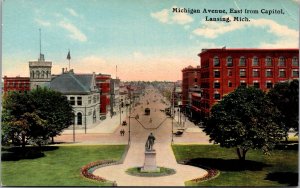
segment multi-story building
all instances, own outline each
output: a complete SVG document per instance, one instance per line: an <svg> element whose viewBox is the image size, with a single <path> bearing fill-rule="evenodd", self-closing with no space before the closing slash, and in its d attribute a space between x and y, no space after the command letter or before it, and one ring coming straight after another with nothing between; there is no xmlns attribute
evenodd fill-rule
<svg viewBox="0 0 300 188"><path fill-rule="evenodd" d="M10 77L4 76L3 79L3 84L4 82L3 88L3 92L6 93L12 91L22 92L26 92L30 90L30 81L29 77L19 77L21 76L14 77Z"/></svg>
<svg viewBox="0 0 300 188"><path fill-rule="evenodd" d="M228 49L225 48L221 49L205 49L197 55L200 57L201 73L201 89L203 90L201 100L192 105L201 110L202 115L208 115L213 104L221 99L225 95L240 86L251 86L259 88L266 91L273 87L275 83L282 82L292 79L298 79L299 75L299 49Z"/></svg>
<svg viewBox="0 0 300 188"><path fill-rule="evenodd" d="M51 80L51 74L52 62L48 61L45 61L44 56L44 54L40 54L38 61L31 61L29 62L30 80L30 90L35 89L39 87L49 87Z"/></svg>
<svg viewBox="0 0 300 188"><path fill-rule="evenodd" d="M117 79L111 79L110 82L110 106L111 116L117 114L120 110L121 106L120 105L119 88L120 83L120 79L116 78Z"/></svg>
<svg viewBox="0 0 300 188"><path fill-rule="evenodd" d="M71 104L73 108L75 119L74 123L77 128L85 128L90 127L98 121L96 120L100 120L100 93L96 85L95 80L95 74L76 74L71 70L67 72L64 72L60 75L56 77L51 81L50 88L56 91L60 92L67 97Z"/></svg>
<svg viewBox="0 0 300 188"><path fill-rule="evenodd" d="M100 115L102 116L106 116L110 109L110 83L111 75L105 74L99 74L97 75L96 76L96 83L97 87L100 91L100 102L101 100L100 109Z"/></svg>
<svg viewBox="0 0 300 188"><path fill-rule="evenodd" d="M182 70L182 106L185 113L190 117L194 116L193 115L192 100L192 93L195 93L195 95L199 96L200 88L200 66L195 67L189 66Z"/></svg>

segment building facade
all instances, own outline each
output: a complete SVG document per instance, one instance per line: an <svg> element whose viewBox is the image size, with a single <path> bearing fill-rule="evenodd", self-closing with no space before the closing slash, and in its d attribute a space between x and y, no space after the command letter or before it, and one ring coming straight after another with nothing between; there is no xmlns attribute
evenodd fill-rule
<svg viewBox="0 0 300 188"><path fill-rule="evenodd" d="M4 76L3 79L3 92L5 93L14 91L19 92L26 92L30 90L30 78L28 77L19 77L21 76L14 77L10 77Z"/></svg>
<svg viewBox="0 0 300 188"><path fill-rule="evenodd" d="M192 93L199 93L200 91L200 70L201 72L200 66L195 67L189 66L182 70L182 104L183 110L186 114L187 116L191 117L193 116L192 99Z"/></svg>
<svg viewBox="0 0 300 188"><path fill-rule="evenodd" d="M66 72L56 77L51 81L50 88L56 91L60 92L67 97L73 107L73 111L75 116L74 123L77 128L87 128L100 121L100 93L96 85L95 78L95 74L76 74L71 70Z"/></svg>
<svg viewBox="0 0 300 188"><path fill-rule="evenodd" d="M51 74L52 62L48 61L45 61L44 56L44 54L40 54L38 61L31 61L29 62L30 80L30 89L36 89L39 87L48 87L50 86L51 78Z"/></svg>
<svg viewBox="0 0 300 188"><path fill-rule="evenodd" d="M201 100L194 104L202 111L203 115L209 114L209 112L214 103L222 99L223 96L240 86L251 86L259 88L266 92L273 87L276 83L299 78L299 49L228 49L224 48L222 49L207 49L198 54L200 58L201 72L201 89L203 90Z"/></svg>
<svg viewBox="0 0 300 188"><path fill-rule="evenodd" d="M111 75L105 74L97 74L95 78L96 80L96 85L100 92L100 102L101 100L100 109L100 115L105 117L110 110L110 85Z"/></svg>
<svg viewBox="0 0 300 188"><path fill-rule="evenodd" d="M120 97L119 93L120 79L111 79L110 82L110 106L111 116L117 114L120 110Z"/></svg>

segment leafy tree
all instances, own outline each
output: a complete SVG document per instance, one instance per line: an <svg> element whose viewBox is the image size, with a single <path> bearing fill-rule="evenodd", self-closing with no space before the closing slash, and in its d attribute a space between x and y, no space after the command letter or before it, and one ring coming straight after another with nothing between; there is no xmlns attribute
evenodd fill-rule
<svg viewBox="0 0 300 188"><path fill-rule="evenodd" d="M26 93L21 93L13 92L4 97L3 102L2 125L2 141L5 142L12 141L13 144L22 144L23 148L29 140L39 145L44 141L59 134L65 128L72 124L73 116L72 108L67 99L67 98L58 92L46 88L42 88Z"/></svg>
<svg viewBox="0 0 300 188"><path fill-rule="evenodd" d="M32 100L31 104L33 105L36 110L38 115L43 119L47 120L47 123L45 129L48 137L51 137L53 143L53 137L54 137L60 134L62 130L68 127L72 124L74 117L72 107L67 99L67 97L63 96L61 93L51 90L47 88L40 88L42 89L32 90L30 93L30 97Z"/></svg>
<svg viewBox="0 0 300 188"><path fill-rule="evenodd" d="M291 128L298 132L299 108L298 110L299 104L299 99L298 101L299 91L299 82L298 80L294 80L290 82L279 83L277 84L269 91L268 96L272 102L278 109L281 113L280 119L282 120L286 132Z"/></svg>
<svg viewBox="0 0 300 188"><path fill-rule="evenodd" d="M275 145L286 134L279 124L278 117L279 113L277 109L273 107L272 103L268 99L262 90L251 87L248 88L244 87L239 87L238 89L224 97L221 101L213 106L211 111L211 115L205 124L204 132L210 136L210 141L215 141L213 142L221 145L219 146L228 148L235 147L240 160L245 160L246 154L249 149L262 149L267 154Z"/></svg>

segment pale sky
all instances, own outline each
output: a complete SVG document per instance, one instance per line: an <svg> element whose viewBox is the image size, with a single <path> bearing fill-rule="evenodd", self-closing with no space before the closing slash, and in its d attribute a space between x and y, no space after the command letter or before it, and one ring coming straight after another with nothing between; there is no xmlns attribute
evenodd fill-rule
<svg viewBox="0 0 300 188"><path fill-rule="evenodd" d="M39 27L42 31L42 51L47 61L53 61L52 74L59 74L64 67L68 67L68 62L66 58L69 48L71 52L71 68L78 73L102 73L116 76L116 65L118 68L118 77L122 80L143 80L147 81L160 80L176 81L181 79L181 70L189 65L195 66L199 65L200 60L197 54L201 52L201 48L220 48L224 46L228 48L298 48L299 18L298 6L300 1L293 0L171 0L53 0L3 0L3 55L2 76L29 76L28 61L35 60L39 57ZM200 9L225 9L228 14L211 14L203 13L197 14L175 13L171 12L174 7ZM211 22L205 21L205 16L212 17L221 17L246 16L252 21L248 22ZM239 9L259 10L259 14L234 14L229 12L230 8ZM262 8L269 9L283 9L284 14L267 15L260 12Z"/></svg>

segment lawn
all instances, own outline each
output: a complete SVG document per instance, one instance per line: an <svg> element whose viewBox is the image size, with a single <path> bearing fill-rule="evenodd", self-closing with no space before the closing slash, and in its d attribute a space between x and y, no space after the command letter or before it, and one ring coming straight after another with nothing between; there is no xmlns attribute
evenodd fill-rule
<svg viewBox="0 0 300 188"><path fill-rule="evenodd" d="M126 145L87 145L83 146L58 146L60 147L52 146L44 147L42 152L37 152L35 148L27 148L26 151L27 155L20 157L19 152L19 148L10 149L2 148L2 173L2 185L9 186L108 186L112 185L111 182L104 183L91 180L81 177L80 172L81 167L89 163L94 161L107 159L112 160L120 160L125 150Z"/></svg>
<svg viewBox="0 0 300 188"><path fill-rule="evenodd" d="M217 145L173 145L172 147L177 161L189 160L188 164L195 166L204 166L220 170L220 175L214 179L202 182L195 182L191 181L185 182L186 185L191 186L298 186L298 147L282 147L272 151L270 156L265 155L259 150L250 150L247 154L245 163L241 164L236 155L235 149L231 148L231 149L222 148Z"/></svg>

